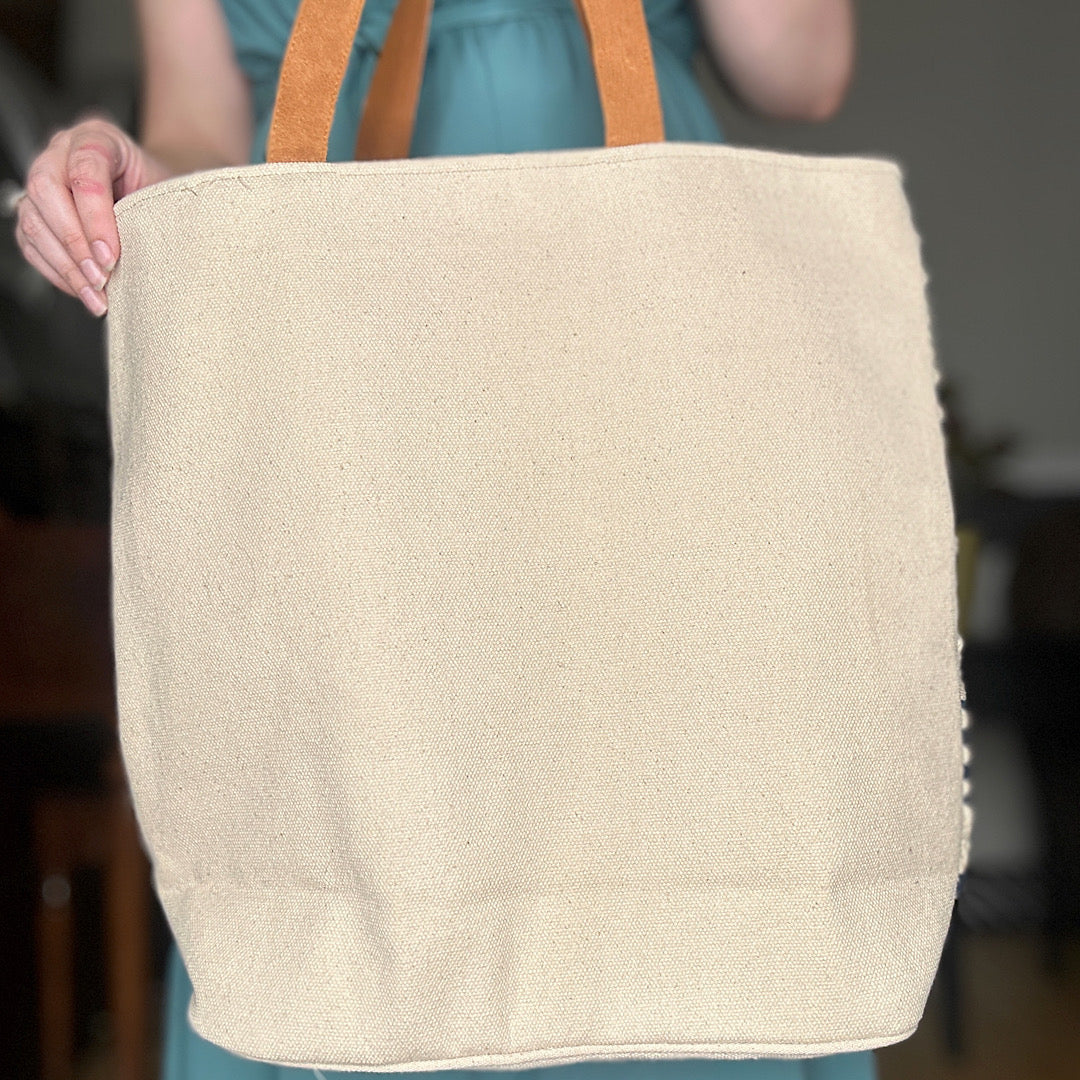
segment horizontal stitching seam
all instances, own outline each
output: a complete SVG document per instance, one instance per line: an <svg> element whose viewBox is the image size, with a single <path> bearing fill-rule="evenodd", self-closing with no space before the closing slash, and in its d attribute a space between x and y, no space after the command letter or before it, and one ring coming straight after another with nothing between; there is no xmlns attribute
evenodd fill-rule
<svg viewBox="0 0 1080 1080"><path fill-rule="evenodd" d="M535 172L568 169L620 167L645 161L668 160L676 161L697 160L711 155L707 153L659 154L636 156L615 161L598 160L544 164L511 164L463 169L457 168L394 169L382 175L409 176L425 175L436 176L459 174L472 175L501 172ZM851 158L823 164L813 163L801 164L788 161L764 162L771 168L802 172L869 174L874 173L899 172L898 166L893 162ZM115 213L121 215L137 205L181 191L195 192L201 187L234 180L244 186L250 186L235 171L223 176L214 176L189 184L179 183L165 191L153 192L143 189L147 193L136 192L126 198L135 200L125 206L126 199L116 205ZM365 164L349 162L307 163L319 167L308 169L299 168L266 174L255 179L268 179L273 176L294 175L311 175L319 172L327 165ZM294 164L298 166L305 163L260 163L241 167L246 170L257 169L266 164ZM171 179L161 183L171 184Z"/></svg>

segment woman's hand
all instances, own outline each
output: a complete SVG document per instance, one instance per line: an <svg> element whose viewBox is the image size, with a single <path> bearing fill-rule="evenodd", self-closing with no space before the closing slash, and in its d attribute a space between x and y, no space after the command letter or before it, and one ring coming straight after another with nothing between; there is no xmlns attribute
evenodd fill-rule
<svg viewBox="0 0 1080 1080"><path fill-rule="evenodd" d="M73 127L57 132L31 165L26 182L26 195L18 201L16 239L26 259L56 287L80 299L94 315L103 315L107 307L106 284L121 252L113 208L115 201L136 190L180 174L247 162L252 127L250 90L235 57L220 0L136 0L144 64L139 143L103 116L89 116Z"/></svg>
<svg viewBox="0 0 1080 1080"><path fill-rule="evenodd" d="M72 296L78 297L92 314L100 317L108 310L105 287L121 251L113 209L115 200L140 188L167 178L171 171L144 151L131 137L107 119L92 116L70 128L57 132L31 165L26 179L26 192L16 205L16 240L25 258L53 285Z"/></svg>

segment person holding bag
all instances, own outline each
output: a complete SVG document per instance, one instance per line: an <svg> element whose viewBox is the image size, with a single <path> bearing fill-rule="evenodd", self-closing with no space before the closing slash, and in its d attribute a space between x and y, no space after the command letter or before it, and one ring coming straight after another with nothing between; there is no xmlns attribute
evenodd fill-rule
<svg viewBox="0 0 1080 1080"><path fill-rule="evenodd" d="M107 312L109 279L122 256L113 203L141 189L188 173L266 161L278 80L299 0L138 0L146 72L140 142L101 117L91 117L55 136L28 173L26 196L17 202L17 236L25 257L55 286L80 299L95 316ZM408 157L437 157L553 150L604 145L604 122L587 43L572 0L435 0ZM758 113L784 119L825 120L837 110L851 82L855 29L849 0L644 0L667 140L682 142L721 142L723 137L690 70L693 54L702 42L735 94ZM874 1075L873 1054L869 1050L798 1060L728 1060L587 1061L551 1067L572 1080L866 1080ZM194 1034L185 1018L192 987L175 947L170 952L166 991L164 1080L256 1080L311 1075L311 1070L255 1062L229 1053ZM352 161L378 57L387 48L395 0L369 0L358 30L328 144L327 161Z"/></svg>
<svg viewBox="0 0 1080 1080"><path fill-rule="evenodd" d="M27 261L60 290L79 298L94 316L107 311L107 282L119 256L119 239L112 213L113 200L180 174L263 159L279 68L298 0L267 5L256 0L137 0L144 68L139 142L103 116L93 116L57 133L29 169L25 193L15 204L17 240ZM590 60L571 0L438 0L433 18L429 56L411 153L418 156L508 152L603 145L603 129ZM834 114L846 95L854 66L854 20L851 0L648 0L646 5L670 140L718 142L724 138L691 69L693 54L702 45L737 98L756 113L781 120L824 121ZM396 0L371 0L365 12L330 148L329 160L352 160L352 136Z"/></svg>

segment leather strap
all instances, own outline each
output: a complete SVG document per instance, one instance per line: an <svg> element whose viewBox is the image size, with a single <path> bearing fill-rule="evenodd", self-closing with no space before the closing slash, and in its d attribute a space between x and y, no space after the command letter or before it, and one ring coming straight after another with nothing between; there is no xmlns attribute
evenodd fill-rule
<svg viewBox="0 0 1080 1080"><path fill-rule="evenodd" d="M365 0L301 0L283 60L267 144L267 162L304 161L325 161L336 101L348 65Z"/></svg>
<svg viewBox="0 0 1080 1080"><path fill-rule="evenodd" d="M664 141L664 126L647 22L641 0L575 0L585 31L594 66L605 124L605 145L609 147Z"/></svg>
<svg viewBox="0 0 1080 1080"><path fill-rule="evenodd" d="M284 58L267 147L267 161L325 161L333 116L365 0L301 0ZM616 146L663 141L663 123L649 37L641 0L575 0L584 26L595 71L605 122L605 146ZM369 158L371 145L379 149L379 156L407 157L425 54L431 0L400 0L372 85L379 88L373 105L370 93L358 139ZM379 71L387 61L390 66L384 75Z"/></svg>
<svg viewBox="0 0 1080 1080"><path fill-rule="evenodd" d="M399 0L390 25L368 92L355 147L355 160L380 160L408 158L410 151L425 64L431 15L434 0Z"/></svg>

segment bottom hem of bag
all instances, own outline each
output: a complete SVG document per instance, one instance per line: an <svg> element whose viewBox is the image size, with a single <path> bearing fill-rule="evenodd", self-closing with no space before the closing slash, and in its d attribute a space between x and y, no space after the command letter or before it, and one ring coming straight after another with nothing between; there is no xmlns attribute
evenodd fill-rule
<svg viewBox="0 0 1080 1080"><path fill-rule="evenodd" d="M194 986L188 1019L199 1036L239 1056L286 1067L380 1073L458 1070L513 1071L586 1062L690 1059L810 1058L875 1049L909 1038L922 1014L949 921L955 880L942 876L831 888L674 887L508 894L483 897L415 897L412 907L397 895L392 913L377 895L200 884L159 890Z"/></svg>
<svg viewBox="0 0 1080 1080"><path fill-rule="evenodd" d="M858 1042L816 1043L778 1048L775 1043L757 1044L639 1044L563 1047L556 1053L524 1053L509 1055L477 1055L440 1060L382 1065L316 1061L304 1062L259 1058L227 1046L221 1046L235 1055L265 1064L282 1067L337 1072L360 1072L383 1073L474 1070L509 1072L590 1063L611 1063L633 1061L750 1060L803 1060L827 1056L876 1050L911 1038L916 1027L898 1034L871 1038ZM210 1041L214 1041L210 1033L199 1030L197 1023L189 1018L195 1033Z"/></svg>

